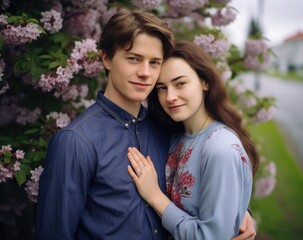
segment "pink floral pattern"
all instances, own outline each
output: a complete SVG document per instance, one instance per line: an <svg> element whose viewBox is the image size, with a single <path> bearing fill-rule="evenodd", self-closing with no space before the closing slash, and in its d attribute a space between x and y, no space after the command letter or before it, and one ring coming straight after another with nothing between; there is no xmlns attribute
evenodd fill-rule
<svg viewBox="0 0 303 240"><path fill-rule="evenodd" d="M239 144L232 144L231 146L239 152L240 156L241 159L243 163L247 164L248 161L247 160L242 148L241 148Z"/></svg>
<svg viewBox="0 0 303 240"><path fill-rule="evenodd" d="M191 194L190 188L194 185L195 181L195 177L187 171L186 165L189 159L193 149L191 148L185 149L182 140L170 155L167 163L166 170L167 179L166 183L167 187L167 191L170 198L177 206L183 209L182 198L188 198L192 197L192 192Z"/></svg>

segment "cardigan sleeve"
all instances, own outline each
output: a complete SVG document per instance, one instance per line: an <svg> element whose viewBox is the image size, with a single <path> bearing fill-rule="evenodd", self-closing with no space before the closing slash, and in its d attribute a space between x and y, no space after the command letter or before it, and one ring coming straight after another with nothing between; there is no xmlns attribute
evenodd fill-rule
<svg viewBox="0 0 303 240"><path fill-rule="evenodd" d="M249 161L239 141L236 141L236 144L232 144L222 136L218 136L207 141L201 156L197 158L197 166L201 166L200 170L202 176L197 193L192 194L199 194L197 206L199 207L197 216L193 216L187 213L172 203L167 206L162 217L163 226L172 234L174 239L196 239L219 240L230 239L238 234L239 228L248 205L250 197L252 184L252 175Z"/></svg>

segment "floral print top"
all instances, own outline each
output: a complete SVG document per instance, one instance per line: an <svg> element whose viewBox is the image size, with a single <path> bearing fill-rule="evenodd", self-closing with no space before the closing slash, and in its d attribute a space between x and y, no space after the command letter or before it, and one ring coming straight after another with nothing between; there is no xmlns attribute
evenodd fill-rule
<svg viewBox="0 0 303 240"><path fill-rule="evenodd" d="M239 228L249 204L252 187L252 170L250 162L244 149L237 135L223 124L215 121L211 125L199 132L194 134L183 134L174 138L166 167L166 183L168 196L172 201L165 210L162 219L162 224L172 235L173 239L230 239L238 234Z"/></svg>

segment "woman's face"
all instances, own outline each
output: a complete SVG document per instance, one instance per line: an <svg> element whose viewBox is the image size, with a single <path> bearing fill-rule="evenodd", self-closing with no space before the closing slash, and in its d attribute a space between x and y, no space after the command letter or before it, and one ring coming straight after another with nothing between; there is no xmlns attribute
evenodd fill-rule
<svg viewBox="0 0 303 240"><path fill-rule="evenodd" d="M185 60L181 58L171 57L163 63L159 79L156 85L159 101L166 113L175 121L184 121L185 123L188 121L192 124L201 122L205 113L204 104L204 95L203 90L206 91L208 87L206 83L200 79L196 73Z"/></svg>

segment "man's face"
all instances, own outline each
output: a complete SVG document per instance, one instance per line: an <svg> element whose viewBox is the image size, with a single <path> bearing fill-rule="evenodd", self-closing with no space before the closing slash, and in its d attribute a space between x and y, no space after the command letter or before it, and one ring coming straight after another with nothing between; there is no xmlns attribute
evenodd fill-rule
<svg viewBox="0 0 303 240"><path fill-rule="evenodd" d="M153 88L159 76L163 59L163 47L160 39L145 34L141 34L136 37L130 50L117 49L112 59L108 59L104 54L103 59L104 66L109 70L108 83L105 94L109 99L121 107L128 111L135 106L139 106L144 99L146 99Z"/></svg>

